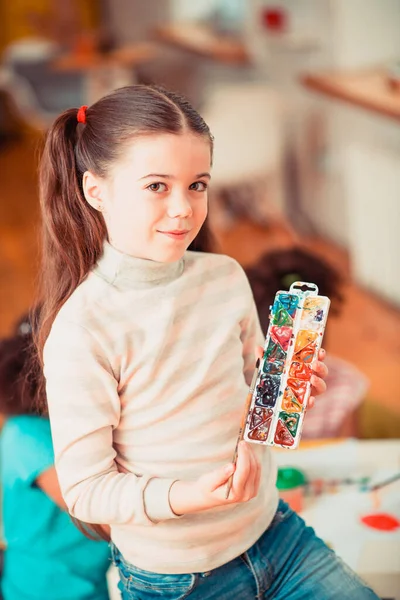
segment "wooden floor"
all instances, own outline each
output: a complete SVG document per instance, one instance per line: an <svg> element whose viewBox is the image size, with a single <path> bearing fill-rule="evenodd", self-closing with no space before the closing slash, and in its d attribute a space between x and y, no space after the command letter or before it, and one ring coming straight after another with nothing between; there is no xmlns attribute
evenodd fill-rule
<svg viewBox="0 0 400 600"><path fill-rule="evenodd" d="M29 307L33 296L34 283L38 262L38 211L36 167L40 141L38 137L31 134L20 140L0 149L1 196L0 207L0 336L11 332L13 322ZM372 295L349 282L345 288L346 302L341 315L336 320L330 331L329 350L336 355L349 360L368 376L371 382L369 397L376 403L400 414L400 395L398 382L400 358L400 313ZM222 230L216 232L223 251L238 259L244 265L252 264L263 252L271 248L289 246L292 242L292 237L285 226L277 224L267 229L242 220L226 231ZM325 241L313 238L301 240L305 246L322 253L325 258L331 260L344 272L349 272L348 260L344 252Z"/></svg>

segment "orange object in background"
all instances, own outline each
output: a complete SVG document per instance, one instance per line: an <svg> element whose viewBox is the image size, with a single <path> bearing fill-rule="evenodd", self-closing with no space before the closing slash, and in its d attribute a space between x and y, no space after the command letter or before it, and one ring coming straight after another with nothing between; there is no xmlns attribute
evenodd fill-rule
<svg viewBox="0 0 400 600"><path fill-rule="evenodd" d="M290 467L282 467L278 469L277 484L277 489L278 487L280 497L297 513L301 512L303 508L304 493L304 489L306 482L306 478L303 472L298 469Z"/></svg>
<svg viewBox="0 0 400 600"><path fill-rule="evenodd" d="M76 55L80 57L94 56L97 51L97 41L96 36L92 33L87 32L83 34L78 35L72 47L72 52Z"/></svg>

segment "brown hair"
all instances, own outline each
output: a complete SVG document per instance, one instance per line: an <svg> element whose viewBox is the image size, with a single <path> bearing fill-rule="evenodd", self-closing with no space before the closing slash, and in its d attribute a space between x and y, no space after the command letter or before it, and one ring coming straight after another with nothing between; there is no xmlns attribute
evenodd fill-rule
<svg viewBox="0 0 400 600"><path fill-rule="evenodd" d="M155 86L137 85L119 89L102 98L86 110L85 123L77 122L78 109L74 108L65 111L56 120L48 132L40 164L39 177L39 186L43 228L42 233L42 266L40 276L40 299L41 307L34 337L40 365L43 366L43 348L55 318L61 307L90 272L103 252L103 246L107 233L103 216L85 201L82 186L83 173L88 170L101 177L106 176L114 162L120 158L127 146L135 137L165 133L180 134L186 130L209 140L211 156L213 147L213 138L207 125L186 99L177 94ZM206 222L189 249L200 251L209 251L213 249L211 232ZM46 411L43 374L41 376L37 396L41 410Z"/></svg>
<svg viewBox="0 0 400 600"><path fill-rule="evenodd" d="M36 398L40 370L33 344L31 323L28 316L24 316L18 324L12 336L0 340L0 412L5 416L36 414Z"/></svg>

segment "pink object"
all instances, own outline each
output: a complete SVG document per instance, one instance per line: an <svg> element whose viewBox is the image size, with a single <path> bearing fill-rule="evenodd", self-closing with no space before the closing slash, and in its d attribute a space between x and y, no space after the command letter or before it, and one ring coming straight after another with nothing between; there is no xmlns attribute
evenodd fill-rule
<svg viewBox="0 0 400 600"><path fill-rule="evenodd" d="M337 436L344 419L356 409L363 401L369 386L368 380L356 367L344 360L328 353L325 362L329 370L329 374L326 380L327 386L327 391L317 397L313 410L308 411L304 422L302 435L303 439L330 437Z"/></svg>

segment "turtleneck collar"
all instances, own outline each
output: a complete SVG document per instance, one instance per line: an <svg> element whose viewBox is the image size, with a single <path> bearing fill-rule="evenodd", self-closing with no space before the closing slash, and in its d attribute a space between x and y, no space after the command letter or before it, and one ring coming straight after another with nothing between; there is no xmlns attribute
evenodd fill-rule
<svg viewBox="0 0 400 600"><path fill-rule="evenodd" d="M104 243L104 251L97 264L94 271L109 283L121 288L143 288L160 286L168 284L179 277L182 273L184 269L184 259L183 257L178 261L170 263L157 262L152 260L130 256L119 251L112 246L107 242Z"/></svg>

